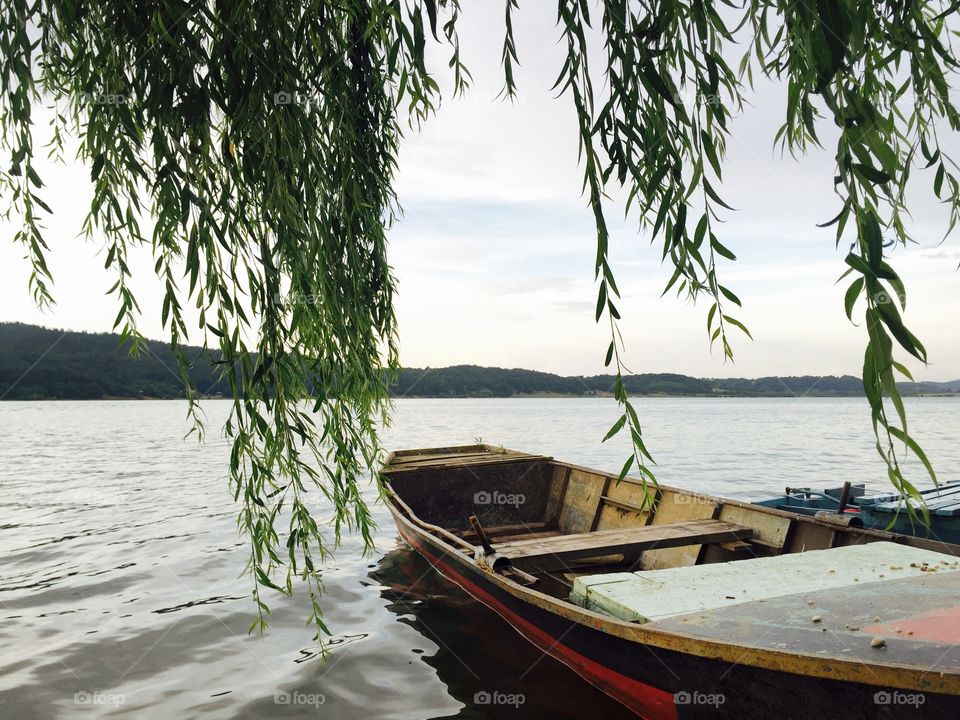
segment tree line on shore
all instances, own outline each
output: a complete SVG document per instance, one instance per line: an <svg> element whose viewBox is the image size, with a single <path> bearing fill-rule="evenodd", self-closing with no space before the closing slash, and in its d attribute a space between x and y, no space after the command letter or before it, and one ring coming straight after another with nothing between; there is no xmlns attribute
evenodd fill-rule
<svg viewBox="0 0 960 720"><path fill-rule="evenodd" d="M138 358L129 357L116 334L67 332L19 323L0 323L0 397L9 400L132 398L184 398L184 387L167 343L148 340L146 352ZM394 397L470 398L532 396L600 397L609 393L614 381L613 375L565 376L531 370L462 365L442 368L402 368L392 389ZM862 397L863 385L857 376L819 376L744 378L698 378L672 373L644 373L624 377L627 388L632 395L775 397ZM188 349L191 379L206 396L230 395L227 383L212 364L217 355L205 356L200 347ZM949 382L924 382L901 385L903 394L960 394L960 380Z"/></svg>

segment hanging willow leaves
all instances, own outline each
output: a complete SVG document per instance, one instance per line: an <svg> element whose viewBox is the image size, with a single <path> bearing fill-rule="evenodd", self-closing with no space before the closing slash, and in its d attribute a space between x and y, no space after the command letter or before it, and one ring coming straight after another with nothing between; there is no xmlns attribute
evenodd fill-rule
<svg viewBox="0 0 960 720"><path fill-rule="evenodd" d="M6 0L0 8L0 188L31 266L30 289L39 305L53 302L42 219L57 208L40 175L33 129L39 105L52 107L52 154L62 157L70 137L90 170L93 195L83 231L103 241L106 265L115 274L116 326L135 352L145 347L136 327L140 309L131 287L131 250L151 251L164 291L161 314L177 358L197 430L202 428L182 346L198 333L229 384L233 405L224 430L232 443L230 478L250 547L249 570L261 629L268 609L261 588L290 592L297 577L308 586L318 633L325 631L318 604L320 565L345 529L357 529L368 544L373 524L360 487L380 451L377 428L388 412L388 390L397 362L392 273L386 257L386 233L398 212L393 182L402 132L427 120L438 106L440 86L427 61L435 45L444 48L454 96L465 91L471 76L460 60L457 0L306 0L267 4L240 0ZM861 302L868 337L863 378L880 454L897 489L917 494L900 467L905 452L913 452L933 478L933 469L910 434L894 375L907 372L894 358L895 347L925 361L926 349L904 324L905 288L885 257L907 241L905 192L914 167L930 176L933 192L948 206L952 231L960 208L960 183L937 135L960 124L947 81L959 68L948 43L957 6L945 3L662 0L558 0L556 16L563 52L555 89L571 102L577 123L584 192L596 224L597 317L611 327L605 362L617 372L613 393L623 410L607 437L628 432L633 448L620 477L636 466L644 482L655 482L638 415L627 393L617 284L611 267L606 213L616 191L671 270L664 290L706 301L710 345L733 357L729 328L748 329L727 311L741 301L720 279L720 259L735 260L729 239L720 240L722 214L734 210L721 183L730 125L757 76L775 77L787 87L785 122L774 140L797 157L819 142L817 127L831 122L838 130L835 188L841 207L834 219L837 246L849 244L845 311L852 320ZM515 72L523 55L514 38L514 15L544 6L504 0L503 96L518 93ZM331 501L333 539L326 538L306 494L317 488ZM186 307L196 307L199 323L189 328Z"/></svg>
<svg viewBox="0 0 960 720"><path fill-rule="evenodd" d="M623 383L619 315L611 297L619 297L609 263L609 236L603 213L611 183L627 192L626 209L636 208L642 232L662 247L662 256L672 271L664 292L674 289L691 299L708 298L707 329L711 345L718 342L726 360L734 355L727 332L730 326L750 335L744 323L728 314L728 303L740 307L740 298L719 282L717 257L735 260L735 254L717 238L718 209L733 210L719 192L731 116L743 111L745 96L759 74L787 85L786 121L775 138L796 157L819 143L817 124L832 122L839 130L835 188L841 202L841 212L825 226L836 225L836 243L849 243L848 273L858 273L845 295L845 311L852 321L858 299L864 300L868 339L863 379L880 453L892 484L907 497L918 497L916 486L905 478L900 460L912 451L935 483L937 478L923 451L907 431L907 418L894 373L912 379L894 356L894 345L926 363L926 349L906 327L897 307L906 310L905 286L885 258L888 251L912 241L904 223L906 189L913 166L936 170L932 189L949 206L949 233L957 223L960 193L953 162L941 151L937 130L957 130L960 117L950 99L946 75L959 69L948 43L956 25L957 4L840 1L825 3L785 2L651 2L559 0L558 21L569 52L557 85L571 99L579 121L584 187L597 222L598 320L605 305L613 339L605 361L618 371L613 393L625 411L605 439L628 427L634 447L621 478L635 462L644 480L656 481L646 464L651 461ZM604 92L595 92L590 71L588 41L591 8L599 8L599 32L604 42ZM735 73L728 63L735 42L747 48Z"/></svg>
<svg viewBox="0 0 960 720"><path fill-rule="evenodd" d="M366 476L377 479L377 423L386 418L389 385L397 363L392 274L386 259L386 232L396 212L393 179L402 126L423 121L434 111L439 86L424 65L427 40L446 44L458 91L469 77L459 60L456 2L441 2L445 21L441 28L437 3L273 3L157 0L151 2L11 0L0 8L0 105L4 150L11 154L0 175L3 193L23 227L15 239L26 247L33 266L31 289L40 304L52 301L41 212L57 198L43 198L31 124L41 103L54 107L55 142L62 152L67 135L77 139L79 158L90 166L94 195L83 230L106 241L106 266L116 274L117 327L137 350L141 342L136 325L139 308L130 287L129 253L138 246L152 252L165 292L162 309L197 429L202 429L182 347L189 336L184 307L198 308L198 332L229 385L233 400L225 431L232 444L229 478L240 505L239 525L250 541L249 569L258 616L253 626L263 628L268 609L261 588L291 592L295 578L305 580L318 633L325 631L318 603L321 565L345 528L358 530L369 547L373 524L361 491ZM318 504L306 495L317 488L331 502L333 518L315 518Z"/></svg>
<svg viewBox="0 0 960 720"><path fill-rule="evenodd" d="M727 313L727 303L740 306L739 298L719 282L717 257L736 258L717 237L718 209L733 209L718 193L731 113L742 109L741 85L722 53L723 43L733 39L712 3L663 2L650 4L610 1L600 4L599 28L604 40L603 70L607 81L603 94L594 91L587 40L591 4L577 0L560 0L558 16L568 55L557 85L573 102L579 122L585 189L597 223L597 242L598 320L606 308L612 339L605 361L617 371L613 394L625 411L606 439L626 428L634 450L621 477L636 463L642 481L656 483L639 421L624 384L623 343L617 325L620 316L614 301L620 297L609 261L609 239L604 213L608 185L615 184L627 191L627 211L635 207L642 229L662 245L662 256L674 270L663 292L673 290L694 300L706 295L710 301L707 324L711 344L719 343L725 359L734 354L727 332L731 326L747 332L745 326Z"/></svg>

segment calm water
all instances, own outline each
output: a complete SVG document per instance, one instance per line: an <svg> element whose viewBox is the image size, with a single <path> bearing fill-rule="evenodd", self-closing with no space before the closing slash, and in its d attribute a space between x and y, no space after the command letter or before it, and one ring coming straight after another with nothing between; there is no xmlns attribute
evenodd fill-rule
<svg viewBox="0 0 960 720"><path fill-rule="evenodd" d="M184 403L175 402L0 403L0 718L111 717L526 718L629 717L618 705L533 648L491 612L433 573L427 564L398 541L388 513L378 507L377 553L364 559L350 538L325 573L327 623L334 634L327 659L316 658L303 599L274 597L271 629L263 639L246 635L252 614L248 580L239 576L246 558L225 476L227 449L213 429L205 446L184 440ZM782 490L785 485L836 486L846 479L882 485L883 472L875 457L865 401L852 399L652 399L638 401L663 482L729 496L756 497ZM401 400L385 442L394 448L486 441L606 469L620 468L625 447L598 443L616 416L612 402L605 400ZM929 398L909 401L913 429L945 480L960 479L960 400ZM485 692L523 695L519 708L475 705L475 695ZM212 429L227 411L224 402L205 404Z"/></svg>

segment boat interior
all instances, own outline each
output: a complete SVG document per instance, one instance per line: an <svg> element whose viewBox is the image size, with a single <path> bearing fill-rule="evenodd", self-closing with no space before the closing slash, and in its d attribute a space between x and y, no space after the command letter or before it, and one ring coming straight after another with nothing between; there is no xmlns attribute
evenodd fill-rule
<svg viewBox="0 0 960 720"><path fill-rule="evenodd" d="M393 507L425 531L460 549L508 579L551 596L633 622L645 622L675 615L797 593L810 592L958 570L959 546L854 527L847 515L813 517L665 486L649 490L636 480L556 461L551 458L484 445L395 452L382 470L391 488Z"/></svg>

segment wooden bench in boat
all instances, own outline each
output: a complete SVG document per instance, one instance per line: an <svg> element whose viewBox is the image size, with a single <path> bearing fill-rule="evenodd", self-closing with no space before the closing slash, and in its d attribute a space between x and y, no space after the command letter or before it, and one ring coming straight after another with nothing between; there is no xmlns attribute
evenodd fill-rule
<svg viewBox="0 0 960 720"><path fill-rule="evenodd" d="M648 550L694 545L732 542L749 539L754 534L750 528L718 520L706 519L632 528L605 530L584 533L559 535L547 538L540 537L503 543L496 546L497 553L520 565L536 565L543 570L546 566L561 567L568 561L622 554L630 555Z"/></svg>
<svg viewBox="0 0 960 720"><path fill-rule="evenodd" d="M644 623L687 614L714 610L737 604L769 600L795 594L808 594L871 583L882 583L904 578L958 571L960 564L956 557L924 549L884 541L774 556L630 573L618 572L575 577L571 601L584 607L625 620ZM881 596L885 591L878 588L876 592Z"/></svg>

